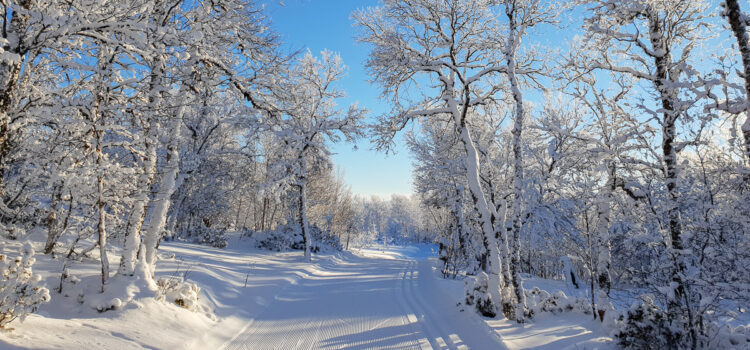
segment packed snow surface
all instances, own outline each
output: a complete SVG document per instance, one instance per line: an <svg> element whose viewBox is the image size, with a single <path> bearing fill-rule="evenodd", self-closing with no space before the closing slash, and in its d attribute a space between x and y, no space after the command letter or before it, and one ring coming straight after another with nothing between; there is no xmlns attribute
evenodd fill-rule
<svg viewBox="0 0 750 350"><path fill-rule="evenodd" d="M343 253L314 255L312 264L304 262L301 252L267 252L254 249L250 241L235 240L226 250L176 242L162 244L157 274L167 276L187 272L187 279L201 286L201 302L204 312L192 312L164 302L147 299L123 310L100 313L81 306L72 298L65 298L53 292L53 300L24 322L15 324L16 330L0 334L0 348L85 349L101 348L120 349L459 349L592 348L606 346L607 338L589 329L598 326L584 317L557 315L523 326L504 320L486 319L458 304L463 293L461 280L443 280L436 271L433 245L373 247ZM39 265L51 270L56 261L44 257ZM48 284L58 278L52 274L47 278Z"/></svg>

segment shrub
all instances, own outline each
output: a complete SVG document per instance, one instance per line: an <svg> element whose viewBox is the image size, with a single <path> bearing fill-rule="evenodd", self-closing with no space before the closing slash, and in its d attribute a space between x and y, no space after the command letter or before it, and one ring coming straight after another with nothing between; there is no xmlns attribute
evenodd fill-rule
<svg viewBox="0 0 750 350"><path fill-rule="evenodd" d="M185 281L180 277L166 277L164 278L159 278L156 282L158 289L157 299L170 301L186 309L193 311L198 311L198 304L200 288L197 284Z"/></svg>
<svg viewBox="0 0 750 350"><path fill-rule="evenodd" d="M536 287L532 289L525 291L529 308L529 317L537 313L546 312L555 314L565 312L578 312L588 314L592 312L590 303L587 299L575 297L569 297L561 291L551 294Z"/></svg>
<svg viewBox="0 0 750 350"><path fill-rule="evenodd" d="M225 234L226 232L226 228L221 228L219 229L206 226L205 223L201 222L197 229L190 233L190 235L196 243L207 245L219 248L224 248L227 246L227 242Z"/></svg>
<svg viewBox="0 0 750 350"><path fill-rule="evenodd" d="M267 232L261 235L256 242L256 247L273 251L300 250L305 250L304 239L299 229L296 225L282 225L271 231ZM322 230L315 225L311 225L310 228L312 240L311 252L316 253L321 251L332 250L340 251L342 248L338 236L334 235Z"/></svg>
<svg viewBox="0 0 750 350"><path fill-rule="evenodd" d="M643 296L640 301L633 304L628 311L617 319L617 330L614 335L617 340L619 345L625 348L642 349L681 348L687 348L686 324L680 320L669 321L666 312L654 304L653 300L649 297Z"/></svg>
<svg viewBox="0 0 750 350"><path fill-rule="evenodd" d="M475 305L477 312L486 317L495 317L496 313L493 302L489 293L488 292L488 286L489 282L487 273L481 272L474 276L465 280L465 290L466 296L465 301L466 305Z"/></svg>
<svg viewBox="0 0 750 350"><path fill-rule="evenodd" d="M743 326L733 327L726 325L720 327L716 322L711 322L706 327L706 333L709 335L705 341L704 347L708 349L750 349L750 326Z"/></svg>
<svg viewBox="0 0 750 350"><path fill-rule="evenodd" d="M256 242L256 247L273 251L285 251L291 249L295 239L302 236L295 234L296 230L292 227L286 226L279 226L274 230L262 233Z"/></svg>
<svg viewBox="0 0 750 350"><path fill-rule="evenodd" d="M0 328L4 328L9 323L18 318L22 321L30 314L36 311L40 304L50 300L49 289L39 285L41 277L32 273L32 266L35 261L33 248L27 243L23 248L20 256L11 259L4 255L0 255Z"/></svg>

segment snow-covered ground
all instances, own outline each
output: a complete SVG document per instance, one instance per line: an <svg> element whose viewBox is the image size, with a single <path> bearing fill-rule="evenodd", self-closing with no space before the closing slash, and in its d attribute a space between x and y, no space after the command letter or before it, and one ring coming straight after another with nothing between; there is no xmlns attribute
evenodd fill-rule
<svg viewBox="0 0 750 350"><path fill-rule="evenodd" d="M342 349L525 349L529 348L558 349L608 348L608 339L588 316L572 314L542 315L522 327L506 320L485 319L457 304L463 293L463 282L456 280L443 280L435 268L434 245L373 247L344 253L314 255L313 264L304 263L300 252L268 252L255 249L251 241L234 238L226 250L178 242L169 242L161 245L157 275L165 276L186 274L186 278L201 285L201 312L192 312L171 304L151 299L140 300L122 310L100 313L82 306L73 298L65 298L52 291L53 301L43 306L23 323L14 323L15 331L0 333L0 348L87 349L101 348L116 349ZM59 277L60 263L45 256L37 256L36 272L45 271L47 284L52 288ZM75 273L96 275L96 264L81 263L73 267ZM12 251L13 245L3 248Z"/></svg>

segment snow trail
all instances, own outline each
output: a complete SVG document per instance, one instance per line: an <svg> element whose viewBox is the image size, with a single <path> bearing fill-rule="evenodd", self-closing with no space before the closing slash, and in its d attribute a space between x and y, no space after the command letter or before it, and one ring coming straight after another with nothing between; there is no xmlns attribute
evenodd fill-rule
<svg viewBox="0 0 750 350"><path fill-rule="evenodd" d="M499 339L492 335L490 329L466 313L459 312L454 302L436 287L430 260L388 259L373 257L358 257L313 273L277 295L270 305L224 348L228 350L253 349L453 349L458 350L469 349L504 348Z"/></svg>

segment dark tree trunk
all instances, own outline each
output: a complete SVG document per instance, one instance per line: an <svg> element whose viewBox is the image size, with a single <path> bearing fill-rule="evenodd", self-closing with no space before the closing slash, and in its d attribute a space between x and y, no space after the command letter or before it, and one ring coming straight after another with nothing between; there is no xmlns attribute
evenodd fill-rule
<svg viewBox="0 0 750 350"><path fill-rule="evenodd" d="M748 167L750 167L750 115L748 109L750 109L750 77L750 44L748 41L748 34L746 28L747 23L744 23L742 19L742 13L739 5L738 0L726 0L726 16L732 31L737 41L742 61L745 85L745 100L746 120L741 128L744 138L744 151ZM746 173L742 175L746 183L750 182L750 174Z"/></svg>

